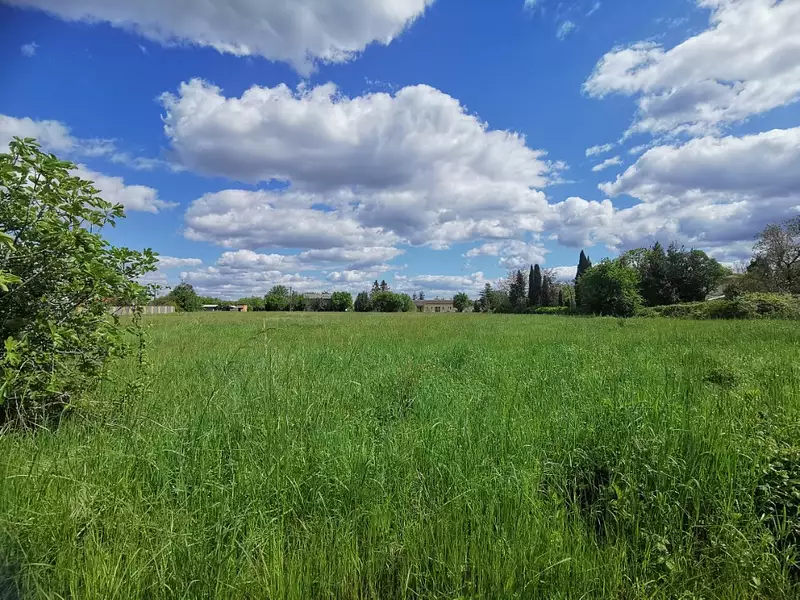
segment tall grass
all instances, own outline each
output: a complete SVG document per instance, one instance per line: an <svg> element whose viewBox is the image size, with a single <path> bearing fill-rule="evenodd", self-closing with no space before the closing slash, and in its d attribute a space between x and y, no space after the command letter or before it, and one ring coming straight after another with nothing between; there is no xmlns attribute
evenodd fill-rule
<svg viewBox="0 0 800 600"><path fill-rule="evenodd" d="M800 328L789 322L689 322L520 316L305 314L255 314L166 315L152 318L152 376L148 387L125 401L126 383L136 371L133 362L119 366L116 382L104 384L95 397L114 409L78 413L57 431L0 437L0 595L39 598L714 598L797 598L797 566L790 535L793 515L770 514L768 472L778 448L791 448L800 435Z"/></svg>

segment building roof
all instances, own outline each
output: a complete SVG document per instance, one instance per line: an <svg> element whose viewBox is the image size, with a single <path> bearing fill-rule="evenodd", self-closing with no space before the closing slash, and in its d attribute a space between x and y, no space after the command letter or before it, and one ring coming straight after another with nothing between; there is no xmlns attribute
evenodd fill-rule
<svg viewBox="0 0 800 600"><path fill-rule="evenodd" d="M418 300L414 301L416 305L444 304L453 304L453 299L434 299L432 300Z"/></svg>

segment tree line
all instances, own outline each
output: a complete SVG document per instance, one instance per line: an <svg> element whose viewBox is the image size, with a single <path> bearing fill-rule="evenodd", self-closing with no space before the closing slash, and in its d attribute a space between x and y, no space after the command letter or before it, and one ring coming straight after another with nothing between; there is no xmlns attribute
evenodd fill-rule
<svg viewBox="0 0 800 600"><path fill-rule="evenodd" d="M644 307L658 307L706 301L716 289L728 300L750 293L800 294L800 215L783 223L768 225L757 237L753 256L747 264L732 270L700 250L684 248L673 242L666 249L657 241L652 247L629 250L615 259L607 258L595 265L583 250L580 254L575 279L570 283L557 283L552 271L544 270L538 265L532 265L528 274L521 270L512 272L496 286L487 283L472 307L475 312L517 313L546 312L605 315L622 317L631 316ZM466 294L460 293L452 298L457 308L463 312L471 303Z"/></svg>

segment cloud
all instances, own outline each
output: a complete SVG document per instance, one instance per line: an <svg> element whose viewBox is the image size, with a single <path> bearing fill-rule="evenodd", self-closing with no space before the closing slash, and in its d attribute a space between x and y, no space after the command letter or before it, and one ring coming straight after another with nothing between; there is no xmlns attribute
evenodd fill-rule
<svg viewBox="0 0 800 600"><path fill-rule="evenodd" d="M21 54L26 57L32 57L36 55L37 50L39 46L36 42L32 42L25 44L20 47Z"/></svg>
<svg viewBox="0 0 800 600"><path fill-rule="evenodd" d="M487 243L469 250L464 256L468 258L473 258L479 256L491 256L500 257L499 266L508 269L521 269L534 264L545 262L545 256L549 251L539 244L533 244L515 240L507 240Z"/></svg>
<svg viewBox="0 0 800 600"><path fill-rule="evenodd" d="M69 155L73 154L91 156L105 153L105 144L97 140L80 140L72 137L68 128L58 121L46 120L38 121L28 118L16 118L0 114L0 148L6 148L13 137L35 137L44 150ZM74 175L94 182L95 186L106 201L116 204L122 204L127 210L157 213L161 210L171 208L178 204L159 199L157 190L142 185L127 185L122 177L112 177L95 171L79 163L73 171Z"/></svg>
<svg viewBox="0 0 800 600"><path fill-rule="evenodd" d="M196 258L179 258L161 255L158 258L158 265L159 269L169 269L183 267L190 267L202 265L203 260Z"/></svg>
<svg viewBox="0 0 800 600"><path fill-rule="evenodd" d="M397 241L397 237L378 228L364 227L349 212L312 208L318 198L312 195L292 191L284 192L233 190L207 194L192 203L184 217L185 227L184 234L188 239L215 243L230 247L254 249L263 248L307 248L320 250L377 246L391 246Z"/></svg>
<svg viewBox="0 0 800 600"><path fill-rule="evenodd" d="M164 44L183 43L214 48L220 52L241 56L259 55L268 59L287 62L303 73L309 73L316 61L336 63L348 61L374 41L386 45L399 35L432 4L434 0L302 0L280 1L248 0L139 0L4 0L13 5L44 10L63 19L71 21L103 22L135 32L153 41Z"/></svg>
<svg viewBox="0 0 800 600"><path fill-rule="evenodd" d="M594 3L592 7L586 14L587 17L590 17L600 9L602 5L601 2L598 1Z"/></svg>
<svg viewBox="0 0 800 600"><path fill-rule="evenodd" d="M226 228L252 229L255 221L263 224L261 233L254 236L223 236L219 223L213 224L215 241L252 248L292 231L282 228L265 237L263 228L290 209L305 210L301 215L320 225L317 234L333 235L344 227L360 227L360 235L386 238L380 245L392 246L397 240L441 249L460 241L507 238L541 230L543 213L547 211L547 198L539 189L557 178L563 164L546 162L544 152L529 148L524 137L513 132L492 130L449 95L427 86L406 87L393 94L377 93L351 98L342 95L333 84L293 91L282 85L272 88L251 87L239 98L224 98L220 89L198 79L181 85L177 95L166 94L161 98L167 111L165 131L184 166L212 175L253 182L279 180L288 188L253 203L244 200L228 211ZM189 219L189 234L208 241L208 227L195 219L203 203L195 204ZM282 203L282 211L266 213L265 204Z"/></svg>
<svg viewBox="0 0 800 600"><path fill-rule="evenodd" d="M198 79L181 84L177 95L167 93L161 96L166 111L165 130L178 156L186 166L209 174L250 182L278 179L321 190L348 186L378 189L429 186L448 172L469 180L513 181L532 186L544 186L551 168L543 159L544 153L527 147L523 136L505 131L491 131L479 120L466 112L456 99L425 85L402 88L396 94L376 93L350 99L331 84L293 91L281 84L273 88L253 86L239 98L225 98L217 87Z"/></svg>
<svg viewBox="0 0 800 600"><path fill-rule="evenodd" d="M614 157L607 159L601 163L595 165L592 169L593 172L599 172L608 168L621 164L622 160L620 156L614 156Z"/></svg>
<svg viewBox="0 0 800 600"><path fill-rule="evenodd" d="M565 39L571 32L575 30L576 25L573 21L569 20L564 20L559 26L556 33L556 37L560 40Z"/></svg>
<svg viewBox="0 0 800 600"><path fill-rule="evenodd" d="M587 148L585 152L585 157L591 157L597 155L606 153L610 151L615 147L615 143L607 143L609 144L598 145Z"/></svg>
<svg viewBox="0 0 800 600"><path fill-rule="evenodd" d="M328 274L327 280L333 283L340 284L345 284L352 289L355 287L364 287L380 277L392 268L388 265L383 265L369 270L355 270L335 271Z"/></svg>
<svg viewBox="0 0 800 600"><path fill-rule="evenodd" d="M629 133L644 132L672 135L683 132L695 135L712 132L722 127L797 101L800 96L800 62L796 58L800 50L800 3L795 1L761 0L696 0L700 6L711 9L710 24L708 29L669 49L652 42L641 42L613 49L601 59L584 85L585 92L596 98L615 93L638 97L638 115Z"/></svg>
<svg viewBox="0 0 800 600"><path fill-rule="evenodd" d="M0 148L6 148L13 137L28 138L35 138L46 150L54 152L68 152L74 149L76 142L72 137L68 128L58 121L50 120L37 121L29 118L17 118L5 115L0 115Z"/></svg>
<svg viewBox="0 0 800 600"><path fill-rule="evenodd" d="M577 266L559 266L546 269L554 273L557 282L567 283L574 281L575 277L577 273Z"/></svg>
<svg viewBox="0 0 800 600"><path fill-rule="evenodd" d="M800 127L791 129L779 129L741 137L706 137L694 139L681 146L659 146L651 149L613 182L601 185L602 192L610 195L629 194L651 202L664 195L681 196L698 191L754 198L789 197L800 198Z"/></svg>
<svg viewBox="0 0 800 600"><path fill-rule="evenodd" d="M13 137L26 137L35 138L45 151L71 157L92 158L103 157L116 164L121 164L135 170L151 170L157 167L168 168L174 171L181 170L179 166L173 165L162 160L134 156L118 149L114 140L108 139L87 139L74 137L68 127L59 121L51 120L36 120L26 117L18 118L0 114L0 147L6 147Z"/></svg>
<svg viewBox="0 0 800 600"><path fill-rule="evenodd" d="M77 164L73 174L84 179L92 181L95 188L100 192L100 196L105 200L114 204L122 204L126 210L154 213L177 206L177 203L169 202L159 199L157 189L140 185L126 185L123 178L104 175L90 169L83 165Z"/></svg>
<svg viewBox="0 0 800 600"><path fill-rule="evenodd" d="M553 217L545 226L556 231L551 237L562 244L583 247L602 243L612 250L622 250L651 244L656 240L666 243L672 241L706 250L718 259L729 262L750 256L755 235L769 223L782 221L800 213L800 170L794 167L800 163L800 128L776 130L739 137L732 136L696 138L682 145L656 147L649 150L614 181L601 184L599 189L610 196L627 194L640 201L628 208L615 208L609 199L600 202L574 198L552 205Z"/></svg>
<svg viewBox="0 0 800 600"><path fill-rule="evenodd" d="M429 299L435 296L450 298L456 293L462 291L474 296L478 294L488 281L482 272L477 272L469 275L437 275L427 274L406 276L395 274L393 287L396 291L410 294L416 291L424 290Z"/></svg>

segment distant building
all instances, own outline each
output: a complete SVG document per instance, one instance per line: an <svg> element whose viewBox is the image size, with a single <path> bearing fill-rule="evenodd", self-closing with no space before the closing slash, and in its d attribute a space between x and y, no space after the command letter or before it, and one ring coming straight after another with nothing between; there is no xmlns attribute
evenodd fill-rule
<svg viewBox="0 0 800 600"><path fill-rule="evenodd" d="M306 301L316 300L327 301L332 300L332 294L327 292L310 292L308 293L302 294Z"/></svg>
<svg viewBox="0 0 800 600"><path fill-rule="evenodd" d="M417 308L418 312L429 313L451 313L458 312L455 308L452 300L435 299L433 300L418 300L414 302Z"/></svg>

